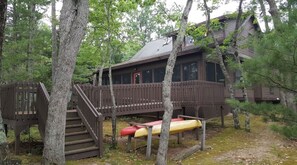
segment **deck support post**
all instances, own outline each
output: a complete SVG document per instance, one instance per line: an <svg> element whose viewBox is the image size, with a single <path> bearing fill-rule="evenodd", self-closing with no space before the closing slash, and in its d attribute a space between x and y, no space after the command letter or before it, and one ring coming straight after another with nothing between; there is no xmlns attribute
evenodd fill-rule
<svg viewBox="0 0 297 165"><path fill-rule="evenodd" d="M148 126L147 129L148 129L147 144L146 155L146 159L150 159L151 153L152 138L152 126Z"/></svg>
<svg viewBox="0 0 297 165"><path fill-rule="evenodd" d="M18 155L19 153L20 139L20 133L16 134L15 135L15 154Z"/></svg>
<svg viewBox="0 0 297 165"><path fill-rule="evenodd" d="M223 110L223 106L220 107L221 119L221 127L224 128L224 117Z"/></svg>
<svg viewBox="0 0 297 165"><path fill-rule="evenodd" d="M199 118L199 112L200 106L196 106L198 107L195 107L195 117L198 118ZM196 140L199 140L199 128L196 128L195 131L195 136Z"/></svg>
<svg viewBox="0 0 297 165"><path fill-rule="evenodd" d="M202 120L202 130L201 145L201 150L203 151L205 149L205 145L206 131L206 120Z"/></svg>
<svg viewBox="0 0 297 165"><path fill-rule="evenodd" d="M132 136L130 134L128 137L127 148L127 152L130 152L131 150L131 142Z"/></svg>
<svg viewBox="0 0 297 165"><path fill-rule="evenodd" d="M177 143L180 144L181 144L182 133L178 133L177 136Z"/></svg>
<svg viewBox="0 0 297 165"><path fill-rule="evenodd" d="M6 124L4 124L4 129L6 137L8 137L8 125Z"/></svg>

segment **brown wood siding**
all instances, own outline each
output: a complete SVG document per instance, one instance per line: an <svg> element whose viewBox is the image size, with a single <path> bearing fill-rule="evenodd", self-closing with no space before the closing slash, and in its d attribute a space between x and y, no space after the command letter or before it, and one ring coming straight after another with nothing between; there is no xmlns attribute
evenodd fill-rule
<svg viewBox="0 0 297 165"><path fill-rule="evenodd" d="M254 88L255 94L255 100L258 101L278 101L280 98L280 92L278 88L272 88L260 86L258 86Z"/></svg>

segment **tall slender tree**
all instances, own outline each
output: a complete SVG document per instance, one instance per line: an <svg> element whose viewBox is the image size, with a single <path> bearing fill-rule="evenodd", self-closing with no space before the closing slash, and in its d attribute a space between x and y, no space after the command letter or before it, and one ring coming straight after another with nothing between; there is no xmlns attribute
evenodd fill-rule
<svg viewBox="0 0 297 165"><path fill-rule="evenodd" d="M172 81L173 69L175 65L177 55L181 50L182 45L186 31L188 19L188 16L192 6L193 0L187 0L187 3L184 9L181 19L180 27L178 35L176 40L174 43L173 48L171 52L167 62L166 71L163 83L162 94L164 110L163 120L162 123L160 139L157 157L156 164L158 165L162 165L166 164L167 160L167 156L168 144L169 136L170 122L172 117L173 109L173 105L171 99L171 85Z"/></svg>
<svg viewBox="0 0 297 165"><path fill-rule="evenodd" d="M216 54L219 61L219 64L221 68L225 78L228 85L228 89L230 94L230 98L233 99L235 99L235 90L230 74L229 74L223 58L223 53L216 38L213 30L211 26L210 25L210 15L211 11L209 7L208 8L207 0L203 0L203 5L206 15L207 19L206 23L207 33L210 37L215 46L215 54ZM238 114L238 109L232 109L233 118L234 128L239 129L240 127L239 119Z"/></svg>
<svg viewBox="0 0 297 165"><path fill-rule="evenodd" d="M64 0L60 18L60 24L59 28L60 34L59 48L58 63L55 74L55 80L53 83L49 104L48 118L46 123L45 140L43 154L43 164L65 164L64 146L65 136L66 114L68 97L69 91L70 93L71 81L76 61L76 57L80 47L81 42L85 34L86 28L88 21L89 8L89 4L88 0L83 1L71 0Z"/></svg>
<svg viewBox="0 0 297 165"><path fill-rule="evenodd" d="M55 76L55 72L57 67L58 57L58 48L57 31L57 21L58 23L56 16L56 0L51 0L51 22L52 38L52 82L54 82Z"/></svg>
<svg viewBox="0 0 297 165"><path fill-rule="evenodd" d="M6 20L7 1L8 0L4 0L0 2L0 84L2 80L1 78L2 58L3 48L2 50L4 39L4 32L6 21ZM6 159L8 149L7 140L4 127L2 115L0 109L0 164L4 164L4 162Z"/></svg>

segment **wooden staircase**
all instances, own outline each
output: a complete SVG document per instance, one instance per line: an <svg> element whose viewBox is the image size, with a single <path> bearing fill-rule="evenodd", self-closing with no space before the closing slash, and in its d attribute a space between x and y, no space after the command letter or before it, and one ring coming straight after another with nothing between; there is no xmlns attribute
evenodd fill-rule
<svg viewBox="0 0 297 165"><path fill-rule="evenodd" d="M84 158L99 156L99 147L96 146L95 142L86 128L78 114L77 110L68 110L67 113L66 123L65 140L65 156L66 160L76 160Z"/></svg>

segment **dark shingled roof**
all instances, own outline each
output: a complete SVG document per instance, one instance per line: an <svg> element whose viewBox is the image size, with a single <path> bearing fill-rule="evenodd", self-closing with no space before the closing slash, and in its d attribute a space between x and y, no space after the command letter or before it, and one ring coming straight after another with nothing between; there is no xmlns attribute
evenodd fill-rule
<svg viewBox="0 0 297 165"><path fill-rule="evenodd" d="M148 57L152 57L152 56L169 52L172 50L172 39L170 38L162 38L150 42L145 45L141 50L137 52L137 54L132 57L129 61L136 61L148 58Z"/></svg>

